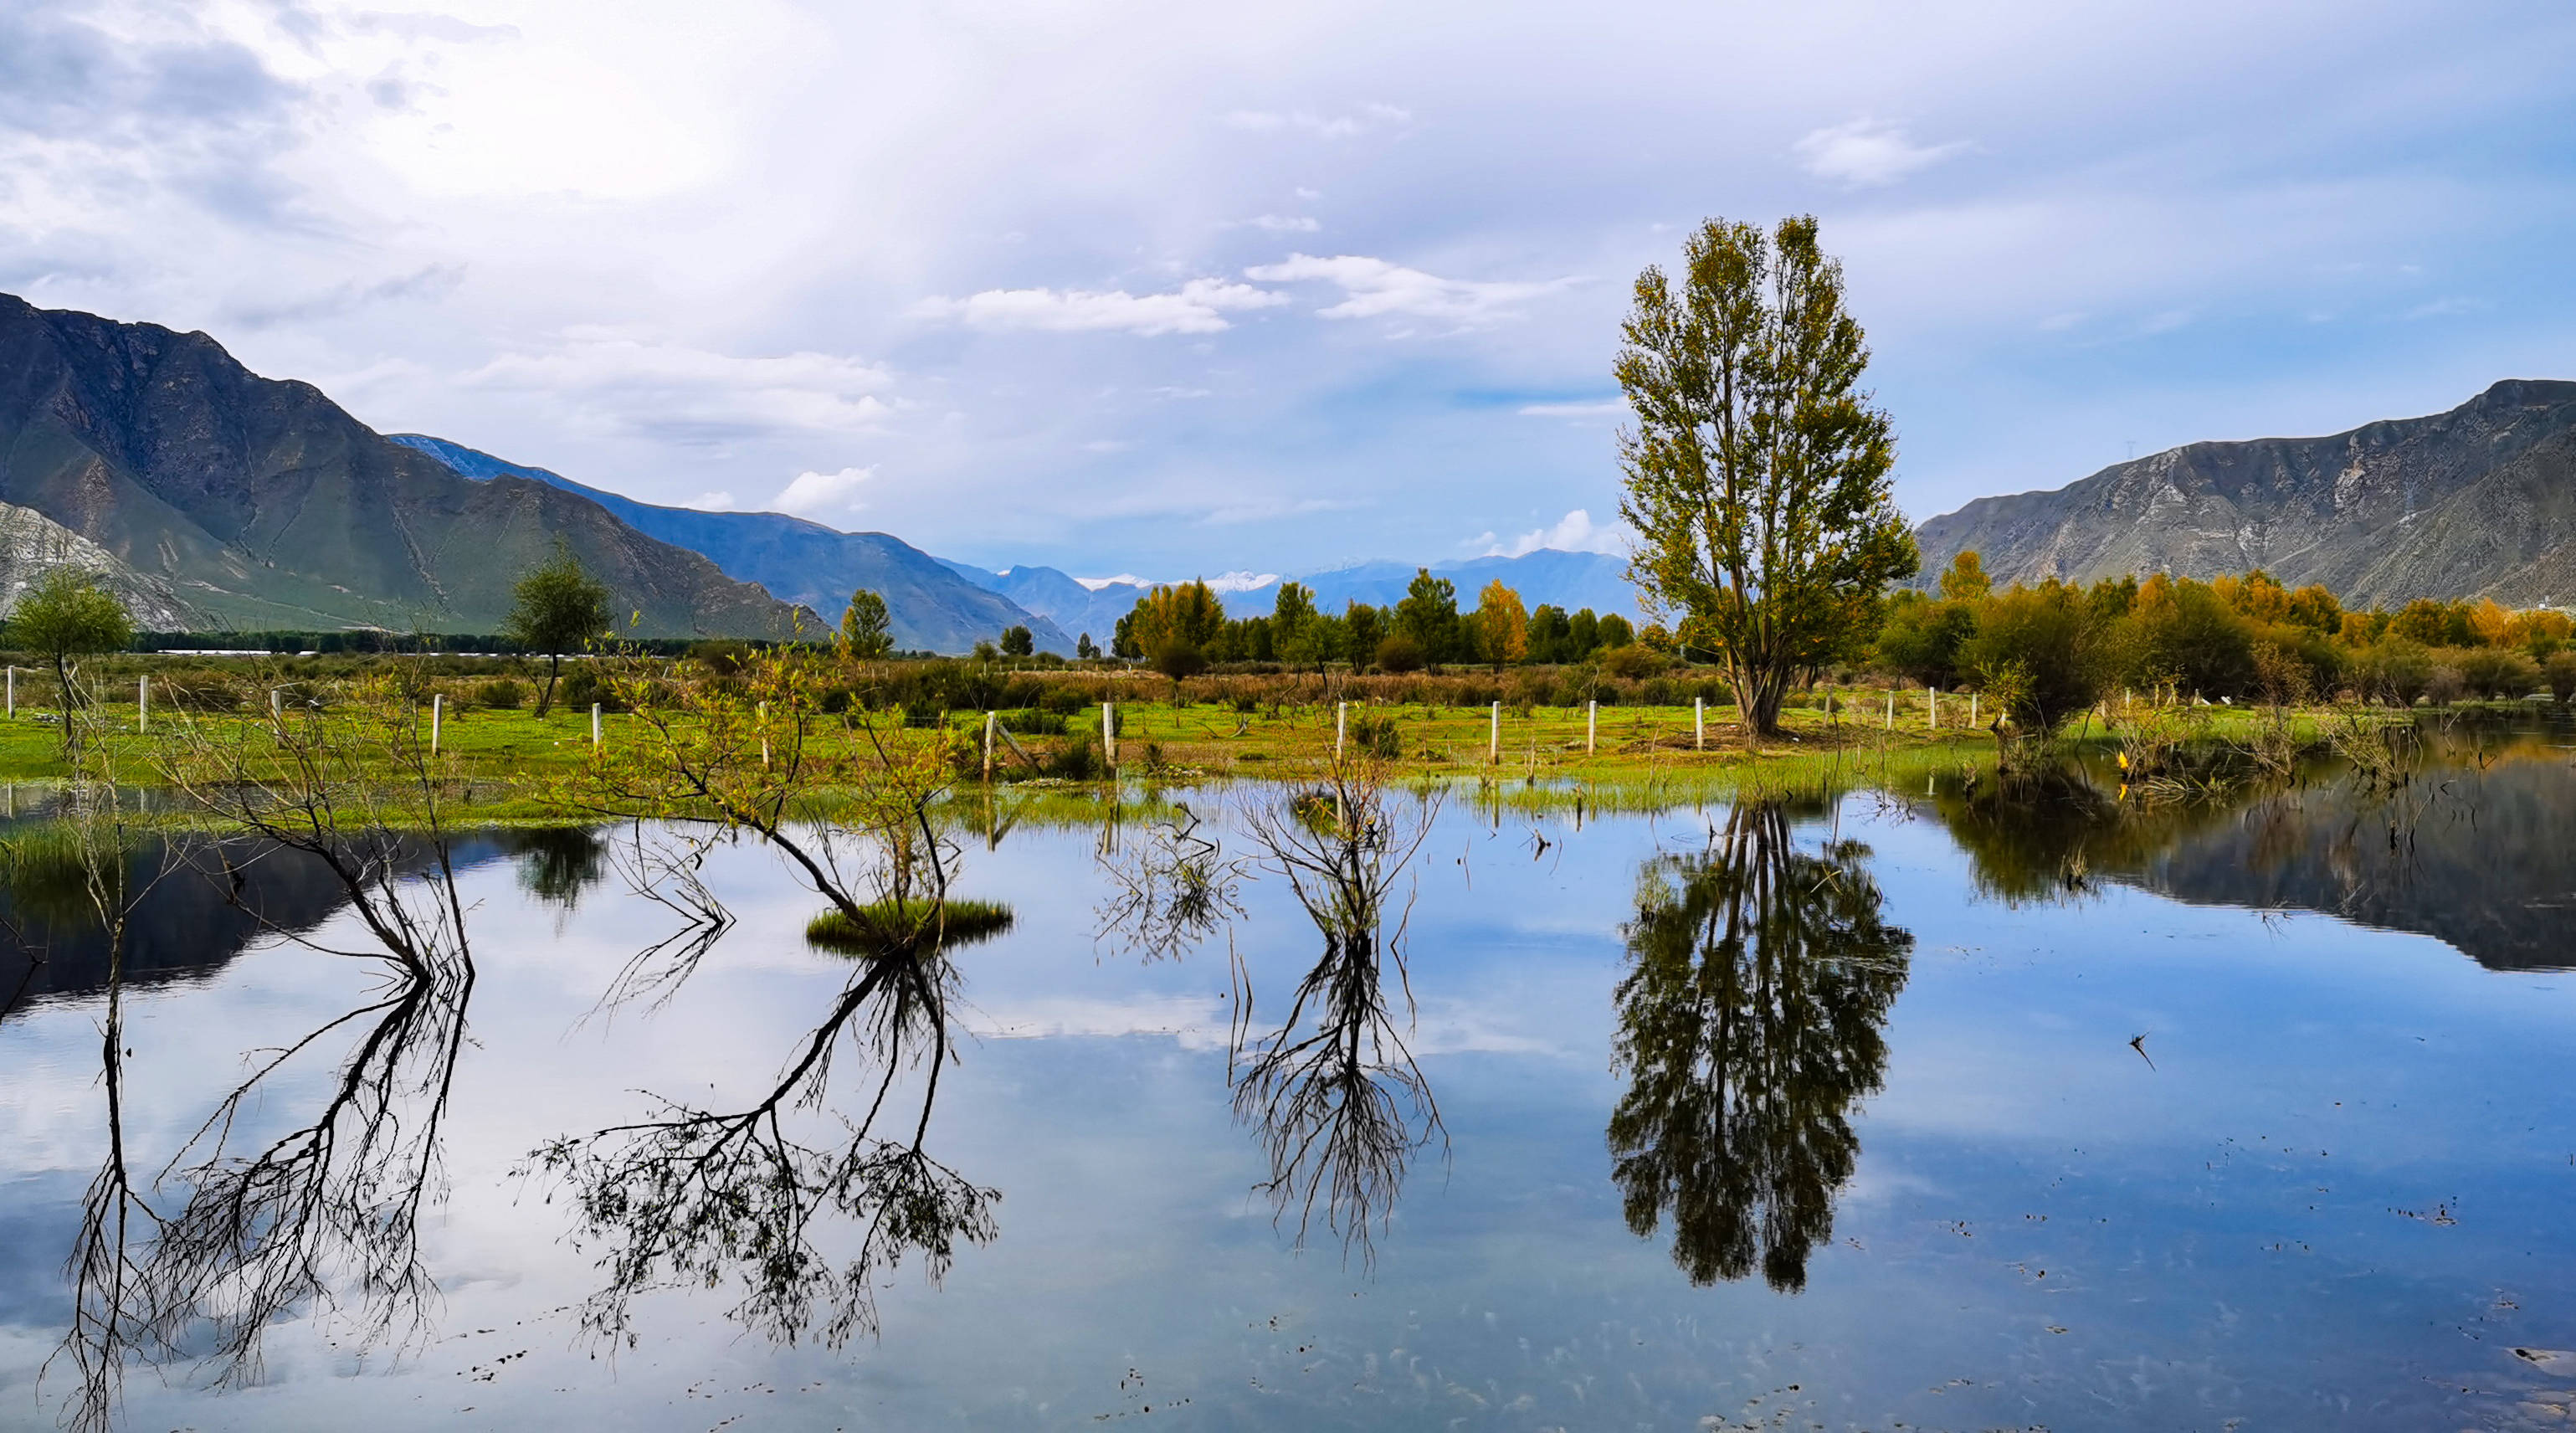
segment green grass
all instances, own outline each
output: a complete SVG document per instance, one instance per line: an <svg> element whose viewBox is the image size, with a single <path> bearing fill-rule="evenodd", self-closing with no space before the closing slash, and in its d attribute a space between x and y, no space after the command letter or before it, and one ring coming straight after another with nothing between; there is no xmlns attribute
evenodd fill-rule
<svg viewBox="0 0 2576 1433"><path fill-rule="evenodd" d="M863 923L837 908L820 913L809 922L805 938L816 948L854 957L873 956L902 944L916 934L937 927L944 948L955 948L989 939L1009 929L1015 919L1010 907L994 902L966 899L946 901L944 906L926 899L900 900L889 898L862 908Z"/></svg>

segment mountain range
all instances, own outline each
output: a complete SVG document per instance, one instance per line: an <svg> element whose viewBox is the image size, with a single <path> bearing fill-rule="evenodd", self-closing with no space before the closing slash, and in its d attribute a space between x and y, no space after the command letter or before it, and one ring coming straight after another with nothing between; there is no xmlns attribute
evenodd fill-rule
<svg viewBox="0 0 2576 1433"><path fill-rule="evenodd" d="M988 569L935 557L889 534L844 532L789 514L704 511L650 504L434 436L375 433L309 384L253 375L207 335L50 309L0 294L0 601L12 601L43 569L69 562L94 572L150 630L382 628L491 633L503 623L514 581L561 540L603 581L641 635L776 636L824 628L861 586L885 595L899 646L956 653L1025 624L1041 650L1070 654L1084 633L1103 646L1146 587L1130 581L1084 582L1047 566ZM2329 437L2198 443L2113 466L2059 490L1979 499L1919 527L1926 584L1962 549L1976 548L1997 580L2093 579L2162 570L2200 578L2262 566L2289 584L2324 583L2348 603L2394 605L2416 597L2490 596L2513 605L2576 603L2576 383L2512 379L2441 415L2379 422ZM1544 550L1431 564L1469 609L1490 580L1512 586L1527 604L1637 615L1619 557ZM1323 609L1400 601L1417 564L1379 561L1299 575ZM1229 582L1223 598L1238 615L1268 611L1281 577Z"/></svg>
<svg viewBox="0 0 2576 1433"><path fill-rule="evenodd" d="M563 540L648 635L784 634L794 610L756 586L727 579L706 556L647 537L583 495L520 477L471 482L427 455L379 436L310 385L252 375L208 336L36 307L0 294L0 501L44 521L3 514L31 551L61 550L129 597L143 622L193 628L307 629L357 627L492 632L503 622L515 578ZM26 579L12 539L10 581Z"/></svg>
<svg viewBox="0 0 2576 1433"><path fill-rule="evenodd" d="M645 535L703 555L729 577L759 585L836 623L855 589L873 589L887 600L893 638L902 649L962 652L1016 624L1029 624L1040 649L1071 655L1075 644L1052 624L889 534L842 532L802 518L770 512L707 511L649 504L573 481L546 469L515 464L447 440L416 434L395 434L389 440L432 456L462 476L481 482L509 476L529 479L586 497Z"/></svg>
<svg viewBox="0 0 2576 1433"><path fill-rule="evenodd" d="M2292 586L2321 582L2350 605L2398 605L2415 598L2488 596L2511 606L2576 604L2576 382L2508 379L2447 413L2378 422L2332 436L2197 443L2118 464L2059 490L1978 499L1917 529L1926 584L1961 550L1975 549L1997 582L2058 577L2078 581L2160 571L2198 578L2262 567Z"/></svg>

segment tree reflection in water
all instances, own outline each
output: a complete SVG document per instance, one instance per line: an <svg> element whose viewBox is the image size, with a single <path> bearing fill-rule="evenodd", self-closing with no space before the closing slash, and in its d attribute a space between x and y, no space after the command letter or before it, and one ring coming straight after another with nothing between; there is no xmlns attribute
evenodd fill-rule
<svg viewBox="0 0 2576 1433"><path fill-rule="evenodd" d="M1405 963L1405 912L1387 925L1396 884L1430 828L1440 802L1435 794L1404 815L1391 810L1378 772L1345 766L1327 787L1245 806L1244 822L1267 867L1282 875L1325 941L1322 956L1301 980L1278 1027L1256 1035L1252 983L1237 960L1230 1064L1237 1117L1260 1128L1272 1171L1263 1187L1282 1215L1294 1207L1302 1242L1320 1205L1328 1226L1368 1258L1372 1227L1390 1218L1412 1152L1442 1137L1438 1105L1408 1045L1414 1006Z"/></svg>
<svg viewBox="0 0 2576 1433"><path fill-rule="evenodd" d="M322 1302L350 1321L356 1347L406 1343L418 1331L434 1287L419 1254L419 1219L439 1195L439 1149L475 973L445 836L398 837L382 829L343 833L313 807L259 815L260 844L212 843L195 850L192 863L223 881L267 934L379 967L384 979L367 1001L279 1049L267 1051L149 1180L134 1180L123 1124L125 1078L120 958L129 919L153 886L115 878L132 843L112 811L77 814L71 824L85 850L97 916L110 938L110 977L102 1031L108 1155L87 1194L70 1264L74 1315L62 1352L80 1383L66 1420L81 1430L110 1427L128 1360L202 1362L218 1386L257 1378L266 1331L300 1307ZM310 861L329 873L372 943L341 950L257 909L259 864ZM280 1135L245 1137L252 1110L271 1101L281 1072L303 1068L332 1048L342 1051L326 1096L296 1127Z"/></svg>
<svg viewBox="0 0 2576 1433"><path fill-rule="evenodd" d="M1834 840L1812 853L1796 848L1787 806L1775 802L1739 805L1703 852L1659 855L1641 867L1635 919L1624 928L1630 966L1616 993L1621 1026L1614 1054L1631 1082L1608 1124L1608 1141L1629 1227L1643 1238L1671 1218L1674 1260L1696 1284L1743 1278L1759 1267L1771 1287L1790 1293L1804 1287L1809 1253L1830 1237L1834 1196L1855 1170L1859 1144L1849 1119L1856 1101L1879 1088L1885 1067L1884 1022L1907 977L1912 936L1881 921L1882 895L1865 867L1869 851L1857 842Z"/></svg>

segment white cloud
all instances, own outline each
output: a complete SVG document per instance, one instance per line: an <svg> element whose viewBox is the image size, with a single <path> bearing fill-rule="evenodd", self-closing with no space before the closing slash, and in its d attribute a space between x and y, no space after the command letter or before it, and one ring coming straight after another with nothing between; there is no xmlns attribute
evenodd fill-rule
<svg viewBox="0 0 2576 1433"><path fill-rule="evenodd" d="M1130 573L1122 573L1114 576L1104 577L1075 577L1075 581L1089 590L1096 591L1115 585L1146 587L1154 585L1152 580Z"/></svg>
<svg viewBox="0 0 2576 1433"><path fill-rule="evenodd" d="M510 391L543 390L570 400L577 410L612 425L668 433L695 429L737 432L812 430L843 433L874 430L893 410L874 394L893 382L885 366L811 350L767 357L744 357L606 329L583 328L567 331L550 351L501 355L465 377L466 386Z"/></svg>
<svg viewBox="0 0 2576 1433"><path fill-rule="evenodd" d="M1571 510L1555 525L1525 533L1505 544L1489 531L1468 544L1483 549L1482 555L1516 557L1543 549L1589 552L1626 556L1632 534L1622 523L1596 524L1585 509Z"/></svg>
<svg viewBox="0 0 2576 1433"><path fill-rule="evenodd" d="M1842 125L1811 131L1792 147L1810 174L1851 187L1886 186L1969 148L1965 140L1925 146L1912 141L1903 128L1863 117Z"/></svg>
<svg viewBox="0 0 2576 1433"><path fill-rule="evenodd" d="M1530 404L1515 410L1522 416L1584 420L1627 416L1630 410L1624 398L1597 401Z"/></svg>
<svg viewBox="0 0 2576 1433"><path fill-rule="evenodd" d="M1270 232L1294 232L1311 233L1320 231L1320 222L1314 218L1306 216L1285 216L1270 214L1264 214L1243 222L1247 225Z"/></svg>
<svg viewBox="0 0 2576 1433"><path fill-rule="evenodd" d="M728 511L736 509L736 500L732 491L719 489L702 493L686 501L682 506L707 511Z"/></svg>
<svg viewBox="0 0 2576 1433"><path fill-rule="evenodd" d="M808 471L799 474L772 501L777 510L816 519L825 514L860 511L864 505L857 501L857 492L872 476L873 468L849 467L832 473Z"/></svg>
<svg viewBox="0 0 2576 1433"><path fill-rule="evenodd" d="M1246 268L1244 276L1262 282L1323 281L1342 288L1345 300L1318 311L1325 318L1354 318L1401 315L1471 324L1506 316L1514 304L1581 282L1572 277L1541 281L1480 282L1445 278L1369 256L1318 257L1299 253L1280 263Z"/></svg>
<svg viewBox="0 0 2576 1433"><path fill-rule="evenodd" d="M913 309L917 317L958 322L985 329L1022 329L1059 332L1117 331L1146 336L1211 333L1231 327L1223 313L1278 306L1287 300L1281 295L1247 285L1203 278L1188 281L1175 293L1136 295L1121 291L1097 292L1043 288L983 291L962 299L940 297L924 300Z"/></svg>
<svg viewBox="0 0 2576 1433"><path fill-rule="evenodd" d="M1235 110L1224 116L1223 122L1230 127L1258 132L1276 132L1294 129L1327 139L1350 139L1379 128L1411 123L1413 116L1408 110L1389 104L1369 102L1352 111L1329 117L1306 111L1277 112L1254 110Z"/></svg>

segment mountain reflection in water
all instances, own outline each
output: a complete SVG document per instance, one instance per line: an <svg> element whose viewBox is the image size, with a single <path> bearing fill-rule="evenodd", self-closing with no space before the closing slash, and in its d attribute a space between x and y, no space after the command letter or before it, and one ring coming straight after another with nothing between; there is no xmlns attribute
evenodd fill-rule
<svg viewBox="0 0 2576 1433"><path fill-rule="evenodd" d="M2316 912L2358 924L2433 935L2492 969L2576 969L2576 778L2565 725L2444 728L2427 722L2417 752L2395 783L2366 780L2340 757L2314 756L2287 778L2229 780L2175 800L2122 799L2117 771L2075 761L2008 780L1991 775L1945 785L1926 803L1970 856L1979 889L2006 901L2081 899L2097 881L2129 885L2192 904Z"/></svg>

